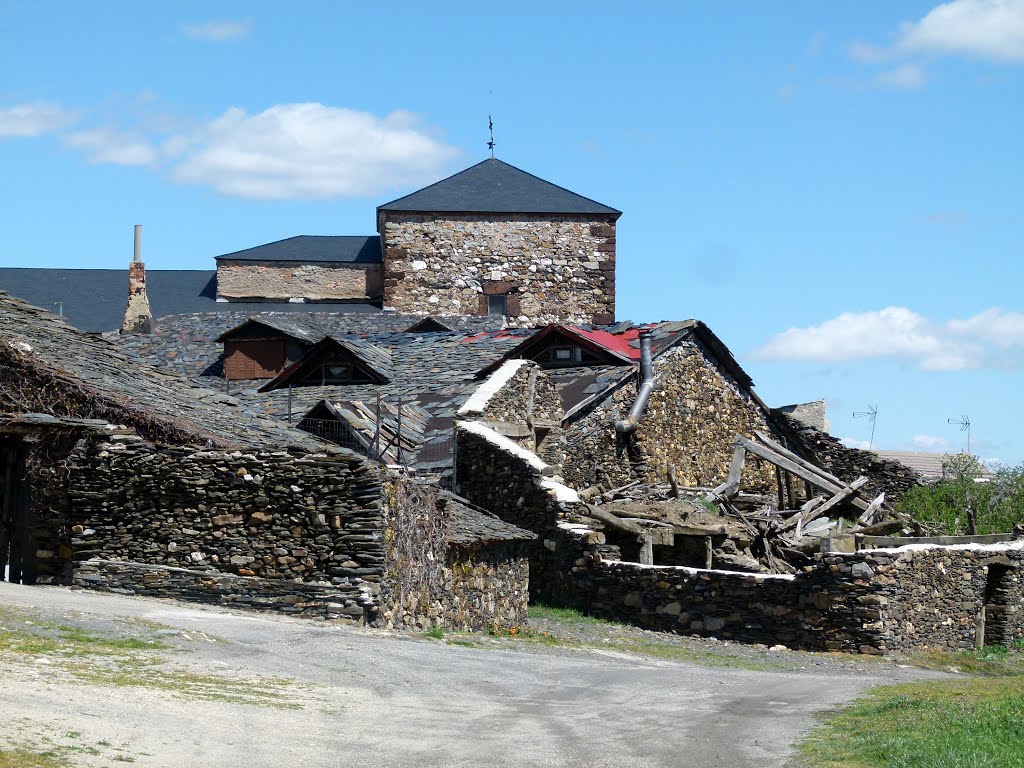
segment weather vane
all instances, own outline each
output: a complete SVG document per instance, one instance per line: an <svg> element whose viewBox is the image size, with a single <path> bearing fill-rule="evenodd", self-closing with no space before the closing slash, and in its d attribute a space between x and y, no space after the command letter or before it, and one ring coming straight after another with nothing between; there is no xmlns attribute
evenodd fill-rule
<svg viewBox="0 0 1024 768"><path fill-rule="evenodd" d="M489 127L490 139L487 143L492 159L494 156L494 148L495 144L493 130L493 122L490 114L488 117Z"/></svg>

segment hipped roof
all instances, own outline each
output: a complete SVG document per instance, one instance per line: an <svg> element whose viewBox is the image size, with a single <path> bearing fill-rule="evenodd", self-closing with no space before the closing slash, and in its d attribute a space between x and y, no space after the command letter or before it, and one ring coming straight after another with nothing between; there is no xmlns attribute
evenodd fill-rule
<svg viewBox="0 0 1024 768"><path fill-rule="evenodd" d="M608 215L618 219L622 212L535 176L500 160L489 158L456 174L410 194L379 206L377 211L468 213L548 213Z"/></svg>

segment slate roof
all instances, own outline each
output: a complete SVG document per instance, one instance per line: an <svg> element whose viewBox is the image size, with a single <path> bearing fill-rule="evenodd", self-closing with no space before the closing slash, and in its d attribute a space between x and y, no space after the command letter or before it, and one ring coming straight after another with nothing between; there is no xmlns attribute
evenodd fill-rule
<svg viewBox="0 0 1024 768"><path fill-rule="evenodd" d="M63 317L68 323L81 330L92 333L113 332L121 328L128 297L128 269L80 269L0 268L0 289L39 307L58 313L58 301L62 304ZM304 303L216 302L216 272L212 270L147 270L147 293L154 317L207 312L245 313L273 311L299 315L312 312L379 313L381 308L367 304L329 303Z"/></svg>
<svg viewBox="0 0 1024 768"><path fill-rule="evenodd" d="M379 384L386 383L394 378L390 350L360 339L325 336L306 350L298 360L288 366L275 377L259 388L259 392L266 392L286 386L295 379L308 372L311 366L318 364L325 355L338 348L346 351L362 363L369 374L377 379Z"/></svg>
<svg viewBox="0 0 1024 768"><path fill-rule="evenodd" d="M468 545L480 543L525 540L533 540L538 538L537 534L506 522L455 494L445 493L448 511L452 514L448 532L448 543L456 545Z"/></svg>
<svg viewBox="0 0 1024 768"><path fill-rule="evenodd" d="M219 261L268 261L279 262L377 264L382 262L382 254L379 236L322 236L300 235L274 242L214 257Z"/></svg>
<svg viewBox="0 0 1024 768"><path fill-rule="evenodd" d="M25 364L44 377L73 386L102 404L112 413L102 418L123 418L128 423L151 423L176 432L189 434L197 441L209 440L224 447L247 447L280 448L292 446L321 451L327 447L321 441L262 414L259 409L216 391L192 386L188 380L169 370L158 370L142 363L108 341L75 329L53 314L0 292L0 343L17 350Z"/></svg>
<svg viewBox="0 0 1024 768"><path fill-rule="evenodd" d="M301 341L316 341L328 335L335 338L358 337L375 341L378 336L393 337L395 343L412 345L406 348L424 350L423 344L430 345L437 336L432 333L404 333L405 329L422 318L415 315L374 312L283 312L275 311L255 312L249 309L188 314L157 318L155 331L150 334L110 334L110 339L135 357L156 366L166 366L190 377L222 377L222 347L217 339L253 321L277 328ZM483 316L443 317L444 322L454 328L451 339L463 339L467 333L493 327L494 319ZM429 377L445 376L444 365L425 367L422 372ZM467 349L470 359L482 366L491 359L478 354L472 346ZM430 355L421 351L416 357L426 365ZM220 307L231 307L235 304L221 304ZM296 304L295 307L316 306ZM501 352L508 348L500 345Z"/></svg>
<svg viewBox="0 0 1024 768"><path fill-rule="evenodd" d="M620 211L546 181L500 160L489 158L454 175L415 192L379 206L377 211L469 213L552 213L609 215L617 218L621 215Z"/></svg>

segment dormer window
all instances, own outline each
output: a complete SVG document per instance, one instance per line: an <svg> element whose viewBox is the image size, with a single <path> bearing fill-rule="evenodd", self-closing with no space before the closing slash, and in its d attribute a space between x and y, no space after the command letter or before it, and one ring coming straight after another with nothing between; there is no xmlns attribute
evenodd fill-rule
<svg viewBox="0 0 1024 768"><path fill-rule="evenodd" d="M374 380L359 366L351 362L329 360L313 368L302 380L302 384L311 386L368 383Z"/></svg>
<svg viewBox="0 0 1024 768"><path fill-rule="evenodd" d="M545 368L566 367L602 364L606 361L592 351L580 345L561 344L547 347L533 358Z"/></svg>

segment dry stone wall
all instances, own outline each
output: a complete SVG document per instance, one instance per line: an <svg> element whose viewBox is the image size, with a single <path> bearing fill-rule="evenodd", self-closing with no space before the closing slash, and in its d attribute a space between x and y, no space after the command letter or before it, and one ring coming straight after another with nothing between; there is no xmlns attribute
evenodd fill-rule
<svg viewBox="0 0 1024 768"><path fill-rule="evenodd" d="M515 360L504 364L517 366L514 374L506 381L478 407L474 408L472 398L460 412L464 418L482 421L511 439L525 449L536 452L545 463L559 468L564 457L564 435L561 423L563 416L561 398L554 382L536 362ZM496 377L504 373L500 368L481 386L486 387Z"/></svg>
<svg viewBox="0 0 1024 768"><path fill-rule="evenodd" d="M282 613L297 616L363 624L367 615L375 612L375 602L372 593L366 592L353 596L350 590L315 584L242 576L220 572L97 559L90 559L79 564L73 575L73 586L108 592L164 598L171 597L185 601Z"/></svg>
<svg viewBox="0 0 1024 768"><path fill-rule="evenodd" d="M555 528L561 518L578 507L579 499L575 492L562 484L554 469L535 456L530 458L527 453L510 442L502 446L502 437L485 427L459 422L456 426L456 477L460 495L508 522L544 537ZM530 592L535 595L552 576L553 564L538 540L525 545L529 556Z"/></svg>
<svg viewBox="0 0 1024 768"><path fill-rule="evenodd" d="M530 572L527 547L523 543L505 542L470 546L451 547L447 567L450 581L446 592L448 605L446 626L462 631L478 631L494 625L501 627L517 627L527 624Z"/></svg>
<svg viewBox="0 0 1024 768"><path fill-rule="evenodd" d="M634 435L635 445L627 446L613 428L616 420L624 417L637 396L637 381L631 380L566 428L567 447L563 473L569 483L579 489L600 483L613 488L639 478L647 482L664 482L669 465L674 466L679 485L714 487L727 476L737 433L750 437L755 430L771 432L762 408L723 371L708 360L696 346L684 342L655 360L655 386ZM750 456L743 470L743 490L775 493L776 484L773 467Z"/></svg>
<svg viewBox="0 0 1024 768"><path fill-rule="evenodd" d="M379 590L384 556L380 502L381 476L377 469L357 458L344 456L296 455L286 452L229 452L155 446L132 436L117 436L121 439L89 441L71 456L68 490L70 547L75 561L116 561L259 578L273 582L310 584L330 589L346 614L371 614ZM125 576L116 578L117 588L124 588ZM101 569L94 573L102 576L111 572Z"/></svg>
<svg viewBox="0 0 1024 768"><path fill-rule="evenodd" d="M556 322L613 323L615 311L615 222L613 217L532 215L415 214L382 211L379 225L384 251L384 305L399 312L456 315L487 314L480 301L486 292L509 294L508 325L531 326Z"/></svg>
<svg viewBox="0 0 1024 768"><path fill-rule="evenodd" d="M546 597L598 616L652 629L803 649L869 653L921 649L963 650L975 648L993 560L1014 563L1007 582L1004 615L1006 629L998 641L1007 645L1024 635L1024 594L1019 576L1024 559L1021 548L995 553L989 548L968 549L946 548L875 550L851 554L827 554L794 576L771 576L667 566L647 566L601 558L592 530L564 524L543 542L558 567L546 587Z"/></svg>
<svg viewBox="0 0 1024 768"><path fill-rule="evenodd" d="M383 293L383 273L381 265L350 265L275 263L260 262L256 263L220 263L217 270L217 292L219 297L237 300L256 298L263 300L303 299L309 301L360 300L380 300Z"/></svg>

